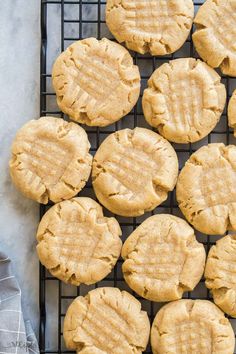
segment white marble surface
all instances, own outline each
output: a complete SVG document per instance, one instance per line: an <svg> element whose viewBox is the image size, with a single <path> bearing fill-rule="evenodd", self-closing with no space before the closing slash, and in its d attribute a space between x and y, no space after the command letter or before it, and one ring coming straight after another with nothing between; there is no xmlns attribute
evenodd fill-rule
<svg viewBox="0 0 236 354"><path fill-rule="evenodd" d="M35 250L35 232L39 217L38 204L26 199L17 192L10 180L8 168L8 162L10 154L10 146L16 132L26 121L39 116L39 83L40 27L40 0L6 0L1 2L0 19L0 105L1 109L0 120L0 163L1 167L0 178L0 249L8 254L13 261L13 267L21 287L25 319L30 319L36 332L38 332L38 261Z"/></svg>

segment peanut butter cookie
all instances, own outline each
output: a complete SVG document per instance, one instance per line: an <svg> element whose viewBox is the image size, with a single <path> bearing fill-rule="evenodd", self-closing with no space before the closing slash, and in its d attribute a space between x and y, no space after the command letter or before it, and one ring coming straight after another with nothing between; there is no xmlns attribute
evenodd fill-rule
<svg viewBox="0 0 236 354"><path fill-rule="evenodd" d="M179 176L177 184L177 199L181 210L189 222L199 231L211 235L218 234L222 235L228 230L236 230L236 146L232 145L226 146L221 143L216 143L204 146L191 155L189 159L186 163Z"/></svg>
<svg viewBox="0 0 236 354"><path fill-rule="evenodd" d="M120 45L105 38L98 40L94 38L88 38L76 42L71 45L58 57L53 66L52 77L53 84L57 97L57 102L61 110L68 115L75 121L91 126L106 126L113 123L129 113L135 104L139 96L140 88L140 76L138 67L133 64L133 59L127 50Z"/></svg>
<svg viewBox="0 0 236 354"><path fill-rule="evenodd" d="M40 222L37 233L37 238L38 242L37 249L38 255L41 262L51 273L54 276L64 281L78 286L82 283L87 284L92 284L106 277L111 271L120 255L122 243L120 238L121 232L119 225L115 218L108 218L103 216L103 212L100 205L90 198L80 197L58 203L48 210Z"/></svg>
<svg viewBox="0 0 236 354"><path fill-rule="evenodd" d="M69 307L66 314L64 324L64 337L67 348L74 350L79 354L118 354L123 353L132 354L130 353L140 354L145 350L149 339L150 325L147 313L141 310L141 303L126 291L121 291L117 288L106 287L95 289L91 291L84 297L81 296L76 298Z"/></svg>
<svg viewBox="0 0 236 354"><path fill-rule="evenodd" d="M196 30L193 36L193 41L199 55L211 66L215 68L219 67L224 74L232 76L236 76L236 20L236 4L235 0L206 0L199 10L194 20L194 24L196 25Z"/></svg>
<svg viewBox="0 0 236 354"><path fill-rule="evenodd" d="M217 241L215 246L212 246L209 252L206 265L205 274L206 282L206 286L212 291L214 302L225 312L232 317L236 317L236 235L228 235Z"/></svg>
<svg viewBox="0 0 236 354"><path fill-rule="evenodd" d="M199 60L192 58L180 58L164 64L154 71L148 82L148 88L144 90L143 100L142 102L144 114L147 121L150 125L158 129L159 133L172 142L183 143L195 142L203 138L213 130L219 120L225 105L226 97L226 90L224 85L220 82L221 78L211 67Z"/></svg>
<svg viewBox="0 0 236 354"><path fill-rule="evenodd" d="M185 299L172 302L162 307L155 317L151 331L151 342L153 354L183 354L181 353L191 354L195 353L200 354L234 354L235 339L233 330L229 321L220 309L211 302L206 300L189 300Z"/></svg>
<svg viewBox="0 0 236 354"><path fill-rule="evenodd" d="M106 22L108 27L112 33L119 42L124 42L128 48L143 54L149 52L153 55L164 55L172 53L176 51L183 45L189 34L192 26L194 12L194 8L192 0L147 0L145 1L131 0L118 1L114 0L108 0L106 7Z"/></svg>
<svg viewBox="0 0 236 354"><path fill-rule="evenodd" d="M143 222L128 238L125 242L122 249L122 256L125 261L122 266L124 277L130 288L143 297L149 300L162 302L180 299L185 291L192 291L200 280L204 270L206 254L203 245L196 240L193 229L184 220L172 215L164 214L159 214L150 217Z"/></svg>
<svg viewBox="0 0 236 354"><path fill-rule="evenodd" d="M174 189L176 182L178 171L178 162L176 153L169 142L156 133L150 130L142 128L135 128L134 130L126 129L118 131L108 136L100 146L94 158L92 172L93 186L98 200L108 209L116 214L126 216L137 216L153 209L167 199L168 192Z"/></svg>
<svg viewBox="0 0 236 354"><path fill-rule="evenodd" d="M228 120L229 126L233 128L234 130L234 135L236 138L236 91L235 89L229 101L228 110Z"/></svg>
<svg viewBox="0 0 236 354"><path fill-rule="evenodd" d="M47 117L43 117L37 120L32 120L25 124L18 132L12 146L12 156L9 164L11 177L17 188L27 197L40 203L47 204L49 200L56 202L71 198L77 194L84 186L89 177L91 169L92 157L89 153L90 145L85 131L81 127L74 123L69 123L59 118Z"/></svg>

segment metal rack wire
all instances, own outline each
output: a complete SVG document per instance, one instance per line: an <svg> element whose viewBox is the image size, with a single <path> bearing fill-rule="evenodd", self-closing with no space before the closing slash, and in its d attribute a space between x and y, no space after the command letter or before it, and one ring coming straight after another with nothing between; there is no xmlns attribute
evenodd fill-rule
<svg viewBox="0 0 236 354"><path fill-rule="evenodd" d="M41 30L42 34L41 51L40 111L41 115L50 115L67 118L58 109L51 83L51 69L52 63L58 54L74 41L91 36L99 38L106 37L112 39L111 35L106 27L104 17L105 1L99 0L77 0L72 1L66 0L41 0ZM107 286L116 286L131 292L123 280L121 269L121 260L119 260L114 270L107 278L93 286L81 286L77 288L66 285L50 275L43 266L40 266L40 334L39 341L41 353L70 353L64 346L62 331L63 321L67 307L76 296L85 294L94 287ZM93 128L85 127L91 143L91 153L95 153L102 140L109 134L119 129L129 127L142 126L147 127L141 108L141 99L129 115L118 122L106 128ZM178 145L174 144L181 166L193 152L203 145L214 142L234 143L232 131L228 128L226 111L224 112L220 122L211 134L200 142L194 144ZM197 57L190 36L182 48L171 56L159 57L143 56L136 53L132 53L135 62L141 70L142 88L146 87L146 82L155 68L171 59L188 56ZM180 216L180 212L177 205L174 191L169 196L168 200L152 212L138 218L125 218L117 217L123 232L123 241L146 217L156 213L169 213ZM204 285L203 278L196 289L192 292L187 293L185 297L193 299L199 298L211 299L209 292ZM133 293L142 303L143 308L148 311L151 323L160 305L140 298ZM236 79L223 77L227 92L227 103L236 84ZM206 252L218 237L197 234L198 239L205 244ZM80 195L94 197L90 180ZM49 206L40 205L40 219ZM204 1L194 1L196 11ZM231 319L232 326L236 328L236 320ZM150 346L145 353L151 353ZM107 216L111 214L106 212Z"/></svg>

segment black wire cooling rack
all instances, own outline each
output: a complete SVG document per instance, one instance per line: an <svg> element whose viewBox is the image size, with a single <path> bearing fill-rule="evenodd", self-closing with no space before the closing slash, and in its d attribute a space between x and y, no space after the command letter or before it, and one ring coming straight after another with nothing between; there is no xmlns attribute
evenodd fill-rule
<svg viewBox="0 0 236 354"><path fill-rule="evenodd" d="M80 39L93 36L99 39L103 37L113 39L106 26L104 17L105 9L105 2L100 0L77 0L72 1L64 0L41 0L41 30L42 34L41 55L40 116L49 115L67 118L58 109L51 82L51 73L52 63L60 52L73 42ZM43 266L40 266L40 330L39 341L41 353L70 353L65 347L62 334L64 317L67 307L76 296L85 294L94 287L113 286L132 292L142 303L142 307L148 312L151 322L161 305L142 299L134 294L127 286L123 279L121 269L121 260L119 260L114 270L107 278L93 286L81 286L77 288L63 283L50 275ZM105 128L92 128L84 127L88 134L91 145L91 151L93 155L102 141L107 135L117 130L129 127L133 128L137 126L147 127L143 115L141 107L141 94L138 102L130 114L117 123ZM139 65L142 81L142 90L146 85L147 80L155 69L168 60L181 57L197 57L190 36L182 48L172 55L163 57L154 57L132 53L135 64ZM213 142L234 143L233 135L227 124L227 116L225 110L220 122L211 134L200 142L193 144L180 145L173 144L177 153L181 167L191 154L202 145ZM117 217L123 232L123 240L146 218L152 214L159 213L170 213L181 217L176 201L175 191L169 194L169 199L151 213L146 213L143 217L135 218L125 218ZM193 299L199 298L204 299L211 299L209 291L205 288L204 278L193 292L186 293L185 297ZM236 85L236 79L225 77L221 77L227 89L227 103ZM197 232L197 239L205 244L206 252L218 237L203 235ZM95 198L90 180L80 195L89 196ZM50 206L40 206L40 218ZM196 11L203 1L194 1ZM230 319L232 325L236 330L236 320ZM150 345L145 353L151 353ZM112 215L106 211L107 216Z"/></svg>

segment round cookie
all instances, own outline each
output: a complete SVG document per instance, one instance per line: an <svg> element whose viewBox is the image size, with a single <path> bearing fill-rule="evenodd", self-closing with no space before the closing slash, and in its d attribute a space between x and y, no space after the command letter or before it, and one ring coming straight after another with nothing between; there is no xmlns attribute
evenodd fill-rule
<svg viewBox="0 0 236 354"><path fill-rule="evenodd" d="M27 197L47 205L49 199L55 203L75 196L84 186L89 177L91 170L92 157L89 153L90 146L87 135L83 128L74 123L69 123L60 118L48 117L32 120L27 123L18 131L12 145L12 156L9 164L12 180L18 189Z"/></svg>
<svg viewBox="0 0 236 354"><path fill-rule="evenodd" d="M226 146L221 143L215 143L202 147L194 153L191 156L183 168L178 178L176 192L180 209L187 219L195 228L201 232L212 235L218 234L222 235L228 230L236 230L236 146L232 145Z"/></svg>
<svg viewBox="0 0 236 354"><path fill-rule="evenodd" d="M180 354L184 353L213 354L234 354L235 339L233 330L229 321L220 309L211 302L206 300L191 300L187 299L175 301L163 306L156 316L152 325L151 334L151 342L153 354L163 354L167 353Z"/></svg>
<svg viewBox="0 0 236 354"><path fill-rule="evenodd" d="M225 106L226 96L226 90L224 85L220 83L221 78L211 67L199 60L192 58L181 58L169 62L162 65L156 69L148 81L148 88L144 90L143 98L142 102L144 115L148 123L152 126L158 129L159 133L172 142L183 143L195 142L203 138L211 132L218 122Z"/></svg>
<svg viewBox="0 0 236 354"><path fill-rule="evenodd" d="M127 129L121 130L109 135L102 143L97 151L93 161L92 174L93 186L97 197L101 204L114 213L123 216L137 216L153 209L167 199L168 192L172 190L175 186L178 172L178 162L176 153L169 142L156 133L150 130L142 128L136 128L133 130Z"/></svg>
<svg viewBox="0 0 236 354"><path fill-rule="evenodd" d="M79 354L111 354L130 353L141 354L146 348L149 339L150 325L147 313L141 310L141 303L126 291L121 291L117 288L106 287L95 289L91 291L84 297L81 296L76 298L69 307L66 314L64 324L64 337L67 348L74 350Z"/></svg>
<svg viewBox="0 0 236 354"><path fill-rule="evenodd" d="M228 108L228 122L230 127L234 129L234 135L236 138L236 91L235 89L229 101Z"/></svg>
<svg viewBox="0 0 236 354"><path fill-rule="evenodd" d="M196 30L192 36L195 47L198 53L202 58L205 61L211 66L215 68L219 66L221 70L225 75L236 76L236 44L235 37L236 33L235 29L236 25L236 4L235 0L206 0L199 10L194 20Z"/></svg>
<svg viewBox="0 0 236 354"><path fill-rule="evenodd" d="M128 238L125 242L122 249L122 256L124 260L122 267L124 277L129 286L133 290L139 295L149 300L162 302L176 300L181 298L184 292L193 290L200 280L204 271L205 261L206 256L204 246L196 240L193 229L184 220L172 215L164 214L159 214L150 217L143 222Z"/></svg>
<svg viewBox="0 0 236 354"><path fill-rule="evenodd" d="M106 24L119 43L124 41L128 48L143 54L149 52L153 55L164 55L172 53L178 50L185 42L191 30L194 14L194 6L192 0L147 0L145 1L131 0L118 1L114 0L108 0L106 7Z"/></svg>
<svg viewBox="0 0 236 354"><path fill-rule="evenodd" d="M40 222L37 233L37 241L38 239L37 252L41 263L50 271L52 275L67 283L70 283L79 286L81 283L86 284L93 284L103 279L109 274L116 263L121 251L122 243L120 238L121 230L119 225L115 218L110 218L104 217L102 207L96 202L90 198L80 197L58 203L48 210L44 215Z"/></svg>
<svg viewBox="0 0 236 354"><path fill-rule="evenodd" d="M236 235L227 235L221 239L216 242L216 245L212 246L208 254L208 256L205 271L206 285L212 292L214 301L224 312L233 317L236 317L236 264Z"/></svg>
<svg viewBox="0 0 236 354"><path fill-rule="evenodd" d="M63 112L67 114L75 121L91 126L106 126L115 122L130 112L138 99L140 90L140 76L138 67L133 64L133 59L127 50L120 45L105 38L98 40L94 38L88 38L74 43L58 56L54 64L52 72L52 80L54 88L56 92L58 105Z"/></svg>

